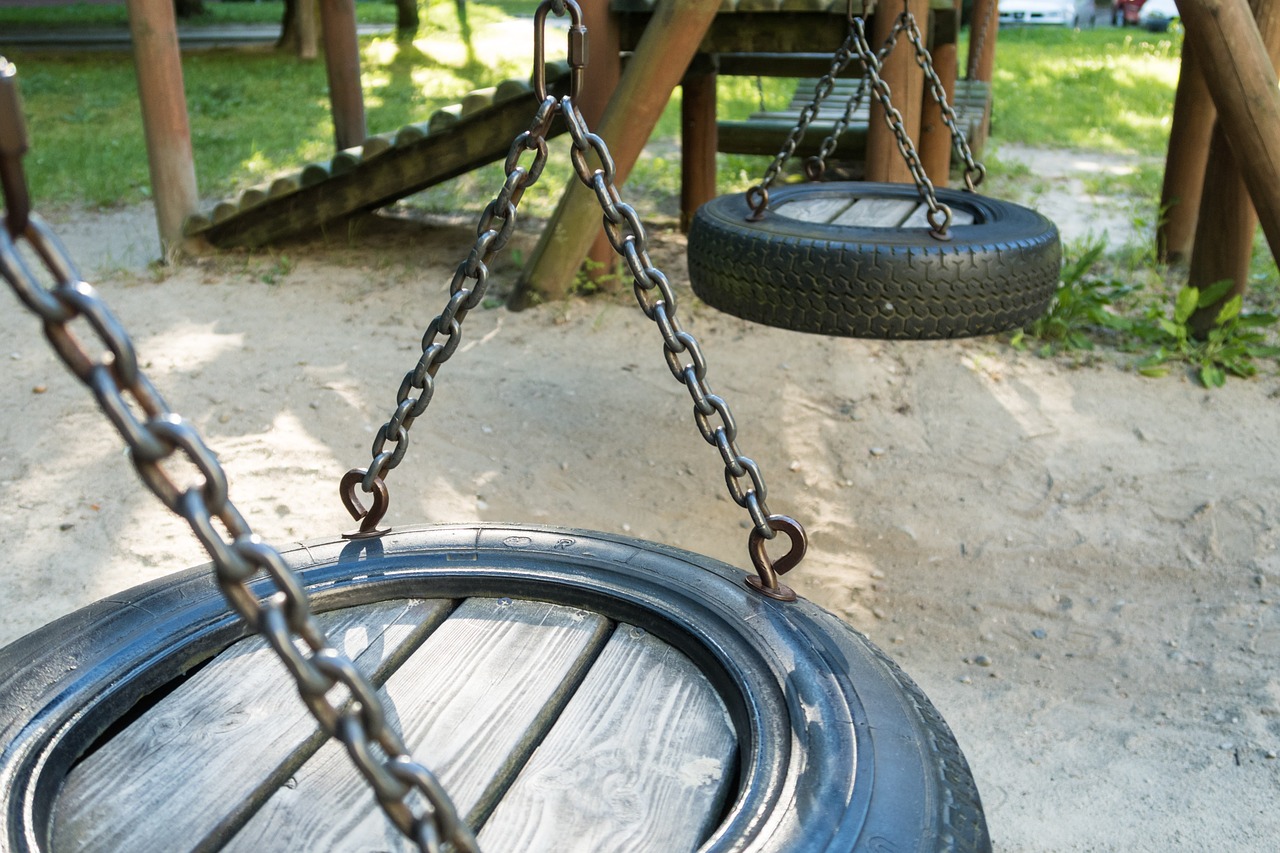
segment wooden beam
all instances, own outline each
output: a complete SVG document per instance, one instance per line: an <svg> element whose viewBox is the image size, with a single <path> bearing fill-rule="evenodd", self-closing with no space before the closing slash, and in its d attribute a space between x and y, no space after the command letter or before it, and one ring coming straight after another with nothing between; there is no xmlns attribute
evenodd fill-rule
<svg viewBox="0 0 1280 853"><path fill-rule="evenodd" d="M1202 290L1219 281L1232 280L1233 286L1220 300L1195 312L1191 319L1191 326L1198 335L1206 335L1212 328L1223 303L1235 295L1242 295L1246 289L1258 217L1250 201L1249 192L1226 130L1220 121L1215 128L1210 142L1195 241L1187 283ZM1255 0L1253 6L1258 32L1267 49L1272 70L1270 79L1273 89L1276 81L1275 67L1280 58L1280 8L1275 0Z"/></svg>
<svg viewBox="0 0 1280 853"><path fill-rule="evenodd" d="M321 0L321 25L335 134L336 150L340 151L361 145L367 135L360 75L359 48L356 27L354 0Z"/></svg>
<svg viewBox="0 0 1280 853"><path fill-rule="evenodd" d="M935 186L944 187L948 184L951 164L952 140L950 131L944 122L941 106L932 93L926 80L924 88L919 148L922 166ZM955 42L934 45L932 53L934 68L940 79L949 105L954 107L958 72L958 51ZM933 14L929 13L926 17L932 22ZM959 13L959 4L957 0L957 16Z"/></svg>
<svg viewBox="0 0 1280 853"><path fill-rule="evenodd" d="M966 78L984 81L989 83L992 79L998 30L998 0L974 0L971 15L969 50L966 65Z"/></svg>
<svg viewBox="0 0 1280 853"><path fill-rule="evenodd" d="M300 59L310 61L318 58L318 0L297 0L298 30L298 55Z"/></svg>
<svg viewBox="0 0 1280 853"><path fill-rule="evenodd" d="M655 11L596 132L606 141L616 165L616 183L621 185L638 158L674 88L678 85L719 7L719 0L663 0ZM573 277L583 261L601 219L601 212L594 194L574 176L565 191L511 297L511 307L523 307L537 299L563 298Z"/></svg>
<svg viewBox="0 0 1280 853"><path fill-rule="evenodd" d="M1280 252L1280 152L1274 141L1280 138L1280 91L1277 87L1275 72L1246 0L1179 0L1178 4L1186 29L1186 38L1191 40L1200 62L1210 93L1273 252Z"/></svg>
<svg viewBox="0 0 1280 853"><path fill-rule="evenodd" d="M1216 118L1216 112L1191 42L1184 39L1179 77L1175 98L1160 204L1161 217L1156 234L1158 259L1165 263L1180 263L1190 257L1196 228L1210 142Z"/></svg>
<svg viewBox="0 0 1280 853"><path fill-rule="evenodd" d="M893 51L884 61L880 74L890 89L893 105L901 115L903 130L915 146L920 138L922 97L924 89L924 74L916 63L912 44L901 34ZM913 180L910 170L900 152L896 135L886 122L886 112L878 99L872 99L869 123L866 162L866 180L910 184ZM872 19L871 33L869 37L871 48L878 51L893 29L898 9L895 3L887 3L878 8ZM909 9L923 28L927 26L928 0L907 0Z"/></svg>
<svg viewBox="0 0 1280 853"><path fill-rule="evenodd" d="M583 116L591 128L599 126L605 111L618 86L622 72L619 25L616 17L610 9L610 0L585 0L580 4L583 12L583 22L589 33L590 73L586 75L578 103ZM616 286L618 263L616 256L602 228L598 228L588 252L587 276L601 287Z"/></svg>
<svg viewBox="0 0 1280 853"><path fill-rule="evenodd" d="M127 7L134 50L135 65L152 188L162 252L166 260L182 246L184 220L197 210L199 202L173 0L128 0Z"/></svg>
<svg viewBox="0 0 1280 853"><path fill-rule="evenodd" d="M689 69L682 83L681 144L681 230L686 233L698 208L716 196L716 154L718 147L718 132L716 115L717 93L717 73L713 63L709 61L697 62Z"/></svg>

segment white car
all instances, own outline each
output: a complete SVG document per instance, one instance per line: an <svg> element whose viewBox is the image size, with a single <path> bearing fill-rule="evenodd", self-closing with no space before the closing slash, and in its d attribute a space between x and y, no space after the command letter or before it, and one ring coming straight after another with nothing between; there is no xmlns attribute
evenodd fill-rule
<svg viewBox="0 0 1280 853"><path fill-rule="evenodd" d="M1153 32L1164 32L1168 30L1170 25L1180 21L1180 13L1174 0L1146 0L1140 9L1138 15L1138 22L1141 27Z"/></svg>
<svg viewBox="0 0 1280 853"><path fill-rule="evenodd" d="M1000 26L1039 25L1052 25L1072 27L1091 27L1094 23L1095 9L1093 0L1000 0L998 8Z"/></svg>

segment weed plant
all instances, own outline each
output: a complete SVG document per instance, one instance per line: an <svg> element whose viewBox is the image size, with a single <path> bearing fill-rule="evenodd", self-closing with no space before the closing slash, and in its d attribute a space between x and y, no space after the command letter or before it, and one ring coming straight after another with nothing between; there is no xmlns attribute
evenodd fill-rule
<svg viewBox="0 0 1280 853"><path fill-rule="evenodd" d="M1189 321L1196 310L1217 304L1231 288L1231 281L1218 282L1202 291L1187 284L1179 287L1171 282L1184 274L1148 268L1142 282L1120 282L1105 272L1115 262L1104 257L1105 244L1092 242L1073 254L1064 263L1062 280L1046 314L1010 337L1010 344L1020 349L1032 349L1042 357L1063 356L1075 360L1103 344L1122 356L1128 354L1134 368L1145 377L1167 376L1172 366L1184 365L1205 388L1221 387L1229 376L1250 377L1264 367L1273 371L1280 356L1278 317L1272 312L1257 309L1256 303L1274 299L1275 264L1260 299L1250 294L1250 311L1240 294L1223 301L1208 333L1201 337L1194 335Z"/></svg>

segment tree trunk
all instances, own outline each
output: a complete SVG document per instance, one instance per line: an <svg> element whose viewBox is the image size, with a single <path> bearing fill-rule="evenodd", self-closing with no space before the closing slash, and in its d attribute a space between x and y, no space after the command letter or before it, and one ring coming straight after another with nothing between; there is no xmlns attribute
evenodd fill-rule
<svg viewBox="0 0 1280 853"><path fill-rule="evenodd" d="M417 34L420 24L420 20L417 0L395 0L397 11L396 34L397 40L412 40Z"/></svg>

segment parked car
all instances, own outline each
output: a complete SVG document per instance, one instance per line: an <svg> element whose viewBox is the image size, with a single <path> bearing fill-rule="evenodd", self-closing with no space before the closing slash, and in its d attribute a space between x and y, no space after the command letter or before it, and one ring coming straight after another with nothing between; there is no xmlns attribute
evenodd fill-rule
<svg viewBox="0 0 1280 853"><path fill-rule="evenodd" d="M1054 25L1072 27L1088 27L1094 24L1095 12L1093 0L1001 0L998 7L999 13L998 19L1001 26L1035 25Z"/></svg>
<svg viewBox="0 0 1280 853"><path fill-rule="evenodd" d="M1153 32L1166 32L1172 25L1180 22L1180 13L1174 0L1145 0L1138 14L1138 22L1143 28Z"/></svg>

